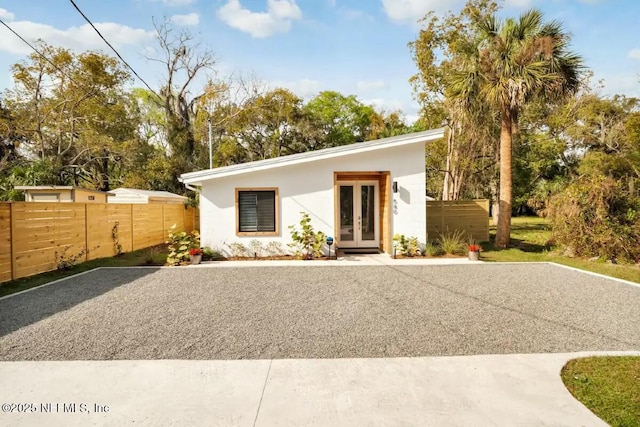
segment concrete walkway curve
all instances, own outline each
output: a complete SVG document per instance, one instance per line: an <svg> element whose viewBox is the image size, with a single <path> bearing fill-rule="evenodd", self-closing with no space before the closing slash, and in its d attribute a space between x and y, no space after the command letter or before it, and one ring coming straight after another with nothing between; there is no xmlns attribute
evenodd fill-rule
<svg viewBox="0 0 640 427"><path fill-rule="evenodd" d="M570 359L594 354L640 355L640 352L586 353L371 359L302 359L235 361L124 361L0 362L0 402L5 405L0 416L0 425L23 426L109 426L132 425L155 426L395 426L489 426L493 425L562 426L607 426L603 422L572 397L563 385L559 374L563 365ZM22 404L20 412L7 412L6 404Z"/></svg>

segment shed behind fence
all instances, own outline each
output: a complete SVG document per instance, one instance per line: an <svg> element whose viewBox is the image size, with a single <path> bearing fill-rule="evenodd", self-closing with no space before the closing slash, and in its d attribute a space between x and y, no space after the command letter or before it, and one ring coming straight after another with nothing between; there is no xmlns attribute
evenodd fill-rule
<svg viewBox="0 0 640 427"><path fill-rule="evenodd" d="M17 202L13 203L0 203L0 282L11 280L56 269L61 261L83 262L94 259L113 256L120 252L127 252L164 243L167 238L167 231L175 223L178 230L190 231L199 228L199 216L196 209L182 205L144 205L89 203L62 203Z"/></svg>

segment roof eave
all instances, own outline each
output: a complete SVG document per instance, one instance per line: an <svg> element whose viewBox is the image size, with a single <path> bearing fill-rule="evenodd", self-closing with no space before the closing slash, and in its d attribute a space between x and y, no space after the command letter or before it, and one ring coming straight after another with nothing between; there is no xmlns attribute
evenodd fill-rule
<svg viewBox="0 0 640 427"><path fill-rule="evenodd" d="M289 162L285 161L278 163L260 163L253 167L246 167L218 173L216 169L210 169L183 174L177 179L184 184L201 186L204 181L265 170L280 167L288 166L333 158L378 150L391 148L423 142L424 143L442 138L444 135L444 128L431 130L427 135L424 131L412 138L408 137L387 145L373 145L362 147L358 147L351 151L345 151L324 153L318 152L308 152L319 155L297 158Z"/></svg>

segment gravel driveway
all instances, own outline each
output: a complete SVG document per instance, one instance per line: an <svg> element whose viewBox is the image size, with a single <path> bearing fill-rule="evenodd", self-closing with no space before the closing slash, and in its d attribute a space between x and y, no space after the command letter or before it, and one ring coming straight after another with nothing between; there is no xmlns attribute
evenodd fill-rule
<svg viewBox="0 0 640 427"><path fill-rule="evenodd" d="M481 265L438 266L205 268L145 269L103 269L0 301L0 360L157 359L238 359L380 357L561 352L592 350L640 350L640 288L546 264Z"/></svg>

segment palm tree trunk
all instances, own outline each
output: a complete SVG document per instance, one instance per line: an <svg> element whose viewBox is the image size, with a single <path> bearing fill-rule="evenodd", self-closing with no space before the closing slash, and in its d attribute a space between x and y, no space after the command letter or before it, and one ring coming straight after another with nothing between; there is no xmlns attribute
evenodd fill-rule
<svg viewBox="0 0 640 427"><path fill-rule="evenodd" d="M498 222L495 242L495 246L501 248L506 248L509 246L511 222L512 200L512 135L513 123L511 114L507 109L503 109L501 116L500 149L500 184L499 205Z"/></svg>

